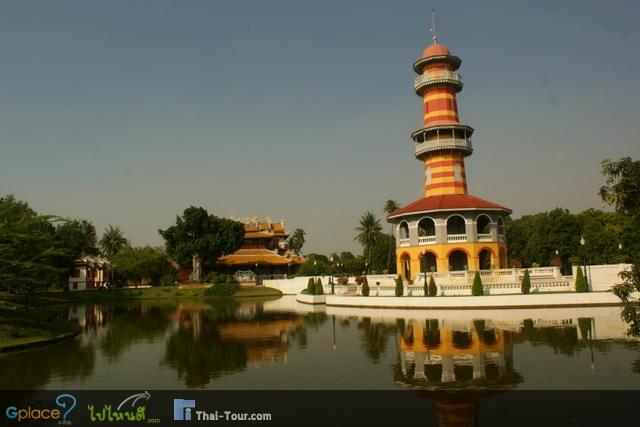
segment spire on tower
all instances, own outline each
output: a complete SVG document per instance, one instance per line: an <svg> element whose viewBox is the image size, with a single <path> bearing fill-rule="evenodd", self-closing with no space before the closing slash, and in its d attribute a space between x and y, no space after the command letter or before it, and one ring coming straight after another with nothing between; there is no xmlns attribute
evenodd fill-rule
<svg viewBox="0 0 640 427"><path fill-rule="evenodd" d="M430 30L432 33L433 44L437 44L437 38L435 20L435 11L436 10L432 9L432 25Z"/></svg>

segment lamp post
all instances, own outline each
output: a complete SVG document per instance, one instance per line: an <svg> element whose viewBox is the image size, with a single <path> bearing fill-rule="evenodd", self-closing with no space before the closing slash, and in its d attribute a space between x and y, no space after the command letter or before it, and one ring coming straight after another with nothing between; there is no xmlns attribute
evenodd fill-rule
<svg viewBox="0 0 640 427"><path fill-rule="evenodd" d="M331 294L334 294L334 283L333 279L334 271L334 262L333 264L334 259L332 255L330 258L331 265L331 269L329 279L331 290Z"/></svg>
<svg viewBox="0 0 640 427"><path fill-rule="evenodd" d="M314 276L317 276L318 275L317 270L317 260L314 260ZM317 279L317 278L318 277L314 278Z"/></svg>
<svg viewBox="0 0 640 427"><path fill-rule="evenodd" d="M586 264L585 246L586 242L583 236L581 236L580 243L582 247L582 248L583 270L587 287L588 289L589 285L589 282L587 273Z"/></svg>

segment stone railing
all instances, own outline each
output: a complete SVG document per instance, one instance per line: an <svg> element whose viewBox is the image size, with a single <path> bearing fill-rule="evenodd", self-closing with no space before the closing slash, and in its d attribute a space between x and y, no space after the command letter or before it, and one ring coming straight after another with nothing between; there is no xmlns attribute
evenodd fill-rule
<svg viewBox="0 0 640 427"><path fill-rule="evenodd" d="M450 242L463 242L467 240L467 238L466 234L451 234L447 235L447 241Z"/></svg>
<svg viewBox="0 0 640 427"><path fill-rule="evenodd" d="M434 235L432 236L420 236L418 239L418 241L420 245L432 244L436 243L436 236Z"/></svg>

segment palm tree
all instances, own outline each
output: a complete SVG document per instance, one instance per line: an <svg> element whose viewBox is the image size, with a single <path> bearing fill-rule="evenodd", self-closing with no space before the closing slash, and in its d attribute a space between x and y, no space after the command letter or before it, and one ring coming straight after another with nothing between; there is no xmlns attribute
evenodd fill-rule
<svg viewBox="0 0 640 427"><path fill-rule="evenodd" d="M371 265L372 248L376 241L377 235L381 232L382 228L379 221L372 212L368 211L360 218L359 226L354 229L358 232L354 239L358 241L363 246L364 252L368 257L367 269L369 269Z"/></svg>
<svg viewBox="0 0 640 427"><path fill-rule="evenodd" d="M389 199L385 203L383 210L388 215L397 210L401 207L397 201ZM393 251L393 239L390 239L390 245L388 254L387 267L387 272L391 271L391 255ZM390 236L393 236L393 224L391 224Z"/></svg>
<svg viewBox="0 0 640 427"><path fill-rule="evenodd" d="M120 227L116 227L109 225L105 231L102 237L99 242L100 251L106 258L110 259L118 253L122 249L129 244L128 240L124 236L122 231Z"/></svg>

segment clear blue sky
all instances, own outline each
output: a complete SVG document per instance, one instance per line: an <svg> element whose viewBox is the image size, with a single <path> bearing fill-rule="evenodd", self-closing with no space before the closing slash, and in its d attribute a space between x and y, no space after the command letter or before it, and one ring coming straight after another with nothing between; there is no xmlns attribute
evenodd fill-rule
<svg viewBox="0 0 640 427"><path fill-rule="evenodd" d="M268 215L285 218L288 230L301 227L307 231L307 251L361 250L352 239L358 218L368 208L382 217L382 203L391 197L405 204L421 197L423 166L414 158L409 133L420 126L422 105L411 89L414 76L410 66L429 42L430 9L436 8L439 40L461 59L465 86L459 98L462 121L474 127L474 154L466 161L471 193L513 208L515 217L560 206L574 211L601 206L596 190L602 183L598 165L603 158L640 157L639 17L640 3L632 1L432 1L367 2L363 1L38 1L18 0L0 2L0 194L13 193L41 212L91 219L100 232L109 224L120 225L134 244L162 244L156 229L167 227L187 205L201 205L216 215Z"/></svg>

